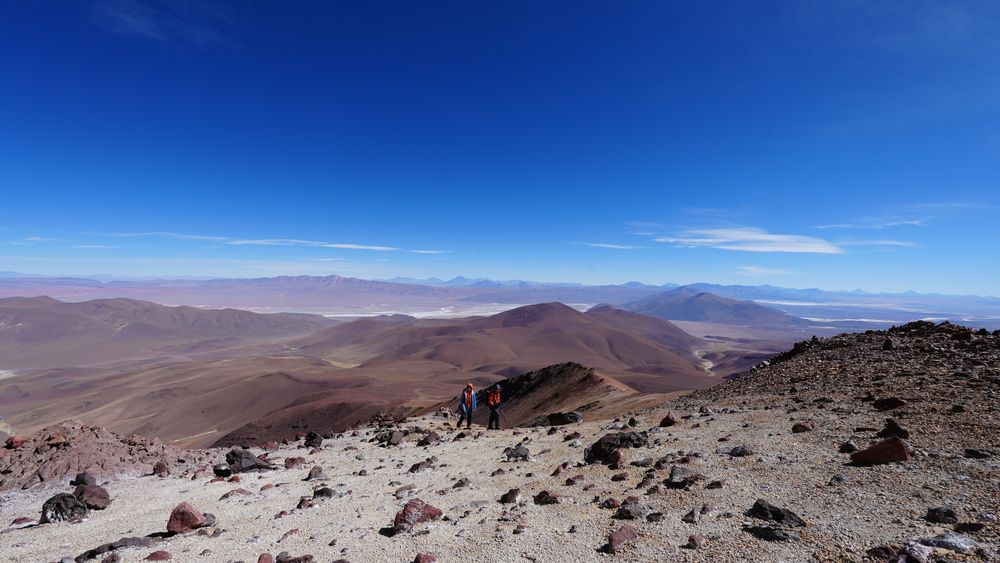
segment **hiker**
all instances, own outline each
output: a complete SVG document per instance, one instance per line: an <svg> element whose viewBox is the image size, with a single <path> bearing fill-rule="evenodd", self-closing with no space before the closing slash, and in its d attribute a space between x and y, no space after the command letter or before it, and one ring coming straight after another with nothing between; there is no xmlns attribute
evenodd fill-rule
<svg viewBox="0 0 1000 563"><path fill-rule="evenodd" d="M488 426L488 429L493 429L500 430L500 417L501 395L501 387L496 383L489 392L487 400L487 404L490 409L490 414Z"/></svg>
<svg viewBox="0 0 1000 563"><path fill-rule="evenodd" d="M460 402L459 409L459 417L458 426L460 429L463 417L467 419L467 428L471 430L472 415L477 406L476 395L472 383L468 383L459 398Z"/></svg>

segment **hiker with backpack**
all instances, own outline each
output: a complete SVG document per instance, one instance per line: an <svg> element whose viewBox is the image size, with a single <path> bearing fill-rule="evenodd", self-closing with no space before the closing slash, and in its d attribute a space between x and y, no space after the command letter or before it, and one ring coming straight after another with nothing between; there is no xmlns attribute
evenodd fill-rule
<svg viewBox="0 0 1000 563"><path fill-rule="evenodd" d="M490 409L490 414L488 426L488 429L501 430L500 421L501 391L499 384L496 384L490 389L487 400L487 404Z"/></svg>
<svg viewBox="0 0 1000 563"><path fill-rule="evenodd" d="M459 415L458 426L460 429L464 417L467 421L467 429L471 429L472 415L477 406L476 395L472 383L468 383L459 397Z"/></svg>

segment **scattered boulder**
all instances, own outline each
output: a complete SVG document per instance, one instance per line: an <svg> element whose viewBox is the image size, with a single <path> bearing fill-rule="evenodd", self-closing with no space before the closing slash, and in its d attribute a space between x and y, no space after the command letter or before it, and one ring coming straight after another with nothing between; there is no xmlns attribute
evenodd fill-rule
<svg viewBox="0 0 1000 563"><path fill-rule="evenodd" d="M76 474L74 479L70 481L70 485L75 486L79 486L83 485L88 486L92 486L97 485L97 481L95 477L88 472L80 472Z"/></svg>
<svg viewBox="0 0 1000 563"><path fill-rule="evenodd" d="M165 462L161 461L157 461L154 465L152 471L152 475L159 477L167 477L170 473L169 468Z"/></svg>
<svg viewBox="0 0 1000 563"><path fill-rule="evenodd" d="M885 427L877 434L878 437L883 438L890 438L894 437L904 439L908 439L910 435L909 431L903 429L894 419L886 419Z"/></svg>
<svg viewBox="0 0 1000 563"><path fill-rule="evenodd" d="M42 507L41 517L39 521L40 524L62 522L87 517L89 513L88 506L71 494L65 493L59 493L46 500Z"/></svg>
<svg viewBox="0 0 1000 563"><path fill-rule="evenodd" d="M992 458L994 454L991 450L983 449L977 449L969 448L964 450L964 457L971 459L987 459Z"/></svg>
<svg viewBox="0 0 1000 563"><path fill-rule="evenodd" d="M504 454L508 461L526 461L530 460L530 450L522 444L520 443L512 447L509 447L504 450Z"/></svg>
<svg viewBox="0 0 1000 563"><path fill-rule="evenodd" d="M534 496L533 501L535 505L543 505L558 504L563 502L568 498L566 497L560 496L553 494L546 490L540 492Z"/></svg>
<svg viewBox="0 0 1000 563"><path fill-rule="evenodd" d="M310 469L307 475L303 480L306 481L327 479L322 469L319 465L317 465Z"/></svg>
<svg viewBox="0 0 1000 563"><path fill-rule="evenodd" d="M906 401L897 397L888 397L873 401L872 406L879 411L884 411L896 409L906 405Z"/></svg>
<svg viewBox="0 0 1000 563"><path fill-rule="evenodd" d="M635 497L629 497L618 509L613 518L620 519L625 519L630 520L643 519L654 511L652 507Z"/></svg>
<svg viewBox="0 0 1000 563"><path fill-rule="evenodd" d="M569 412L564 412L550 413L548 416L548 421L549 425L554 426L566 425L568 424L579 423L583 421L583 415L577 411L571 411Z"/></svg>
<svg viewBox="0 0 1000 563"><path fill-rule="evenodd" d="M678 422L678 418L674 412L670 411L661 420L659 424L660 427L670 427L676 425Z"/></svg>
<svg viewBox="0 0 1000 563"><path fill-rule="evenodd" d="M170 552L163 550L157 550L148 555L144 560L153 561L164 561L172 559L172 556Z"/></svg>
<svg viewBox="0 0 1000 563"><path fill-rule="evenodd" d="M639 537L637 531L631 526L626 524L609 534L607 544L601 550L607 553L616 553L625 546L636 541Z"/></svg>
<svg viewBox="0 0 1000 563"><path fill-rule="evenodd" d="M182 502L173 509L170 515L167 526L167 531L173 533L186 533L199 528L209 525L209 518L204 514L196 509L187 502Z"/></svg>
<svg viewBox="0 0 1000 563"><path fill-rule="evenodd" d="M406 532L411 530L417 524L434 520L439 518L444 514L441 510L419 499L412 499L397 513L393 521L392 529L394 533Z"/></svg>
<svg viewBox="0 0 1000 563"><path fill-rule="evenodd" d="M853 441L849 440L839 445L838 451L845 454L852 453L858 451L858 447Z"/></svg>
<svg viewBox="0 0 1000 563"><path fill-rule="evenodd" d="M748 516L764 520L772 521L785 526L795 526L797 527L806 526L806 522L788 509L775 506L762 499L758 499L753 506L747 513Z"/></svg>
<svg viewBox="0 0 1000 563"><path fill-rule="evenodd" d="M792 427L791 431L794 433L801 433L808 432L813 430L812 426L806 423L795 423Z"/></svg>
<svg viewBox="0 0 1000 563"><path fill-rule="evenodd" d="M213 466L213 472L216 477L226 478L231 477L233 473L231 467L226 463L221 463Z"/></svg>
<svg viewBox="0 0 1000 563"><path fill-rule="evenodd" d="M898 437L894 437L875 444L863 450L852 453L850 458L855 465L863 466L884 464L896 462L902 462L909 461L912 456L909 445L904 441Z"/></svg>
<svg viewBox="0 0 1000 563"><path fill-rule="evenodd" d="M683 547L690 549L697 549L701 547L709 541L703 536L698 534L694 534L689 536L687 544Z"/></svg>
<svg viewBox="0 0 1000 563"><path fill-rule="evenodd" d="M322 446L323 441L323 437L319 434L315 432L311 431L304 437L304 446L310 448L318 448Z"/></svg>
<svg viewBox="0 0 1000 563"><path fill-rule="evenodd" d="M235 448L226 454L226 461L233 473L240 473L254 471L268 470L273 469L272 465L260 459L252 454L249 450L241 448Z"/></svg>
<svg viewBox="0 0 1000 563"><path fill-rule="evenodd" d="M973 553L980 546L977 542L962 534L951 532L930 538L921 539L920 543L926 546L944 549L960 553Z"/></svg>
<svg viewBox="0 0 1000 563"><path fill-rule="evenodd" d="M929 508L925 517L928 522L947 524L958 524L958 517L954 510L943 507L937 507L935 508Z"/></svg>
<svg viewBox="0 0 1000 563"><path fill-rule="evenodd" d="M517 488L512 488L506 493L502 495L499 502L505 504L516 504L520 502L520 490Z"/></svg>
<svg viewBox="0 0 1000 563"><path fill-rule="evenodd" d="M297 457L285 457L283 464L286 469L293 469L303 465L307 462L304 457L299 456Z"/></svg>
<svg viewBox="0 0 1000 563"><path fill-rule="evenodd" d="M792 532L769 526L748 526L743 529L757 538L767 541L789 541L798 540L799 536Z"/></svg>
<svg viewBox="0 0 1000 563"><path fill-rule="evenodd" d="M587 463L605 463L617 465L622 461L616 458L615 451L624 448L635 448L648 446L648 432L640 432L630 431L611 434L607 434L585 450L584 458Z"/></svg>
<svg viewBox="0 0 1000 563"><path fill-rule="evenodd" d="M421 447L433 445L438 443L442 440L439 434L434 431L430 431L425 435L417 442L417 446L421 446Z"/></svg>
<svg viewBox="0 0 1000 563"><path fill-rule="evenodd" d="M78 485L74 490L73 495L91 510L103 510L110 504L110 496L107 490L100 486L96 485Z"/></svg>

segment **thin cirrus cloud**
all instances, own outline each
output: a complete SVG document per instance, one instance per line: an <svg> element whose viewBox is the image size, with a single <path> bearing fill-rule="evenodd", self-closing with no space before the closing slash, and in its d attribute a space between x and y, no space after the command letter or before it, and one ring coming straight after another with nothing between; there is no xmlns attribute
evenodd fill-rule
<svg viewBox="0 0 1000 563"><path fill-rule="evenodd" d="M866 229L881 230L895 227L912 226L926 226L928 218L919 218L917 219L893 219L883 220L861 221L849 223L843 223L823 225L816 226L817 229Z"/></svg>
<svg viewBox="0 0 1000 563"><path fill-rule="evenodd" d="M594 248L621 250L632 250L645 248L641 246L605 243L585 242L578 242L577 244Z"/></svg>
<svg viewBox="0 0 1000 563"><path fill-rule="evenodd" d="M169 1L159 0L95 0L91 8L91 23L106 31L120 36L141 39L163 43L176 43L192 45L201 48L220 46L235 48L236 44L223 32L224 28L232 27L235 23L218 5L202 0Z"/></svg>
<svg viewBox="0 0 1000 563"><path fill-rule="evenodd" d="M408 250L393 246L366 244L316 241L311 240L278 238L268 239L245 239L223 236L190 234L158 231L153 232L117 233L113 236L125 237L173 238L174 239L213 242L236 246L275 246L357 250L383 252L404 251L419 254L443 254L453 252L450 250L442 250L424 249Z"/></svg>
<svg viewBox="0 0 1000 563"><path fill-rule="evenodd" d="M81 249L111 249L116 247L111 245L95 244L80 244L76 245L73 245L72 248Z"/></svg>
<svg viewBox="0 0 1000 563"><path fill-rule="evenodd" d="M730 228L702 229L686 230L675 236L656 236L653 240L663 243L668 243L678 247L691 248L709 248L733 251L761 253L798 253L841 254L845 251L838 245L824 239L802 235L771 233L763 229L748 227L734 227Z"/></svg>

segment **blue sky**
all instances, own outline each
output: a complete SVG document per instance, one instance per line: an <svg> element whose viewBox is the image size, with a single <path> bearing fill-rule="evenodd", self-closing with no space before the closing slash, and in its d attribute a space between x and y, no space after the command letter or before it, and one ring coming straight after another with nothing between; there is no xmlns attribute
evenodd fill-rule
<svg viewBox="0 0 1000 563"><path fill-rule="evenodd" d="M37 1L8 4L0 24L0 189L4 199L0 234L0 269L45 274L140 276L254 276L333 273L367 278L458 275L597 283L644 282L768 283L796 287L1000 294L1000 4L993 2L539 2L203 2L196 0Z"/></svg>

